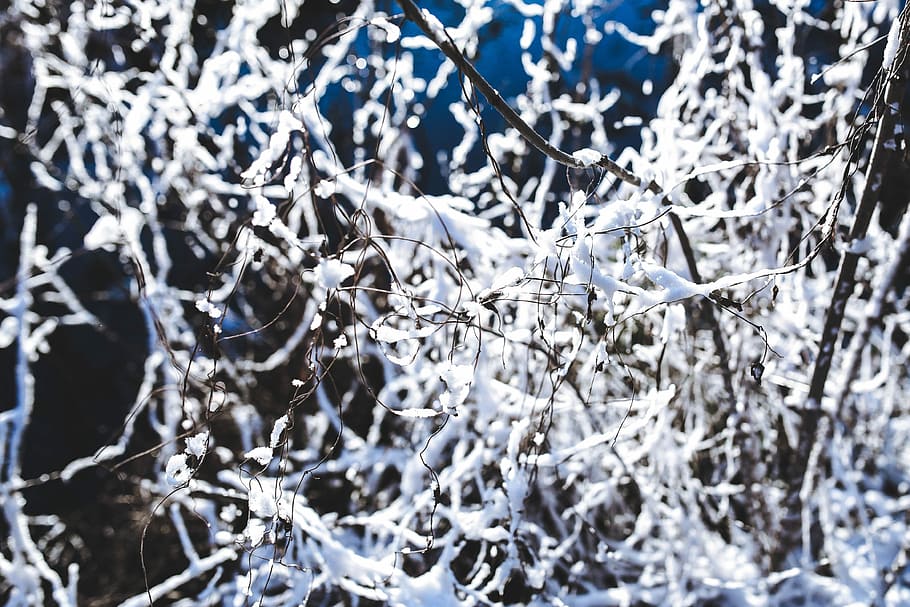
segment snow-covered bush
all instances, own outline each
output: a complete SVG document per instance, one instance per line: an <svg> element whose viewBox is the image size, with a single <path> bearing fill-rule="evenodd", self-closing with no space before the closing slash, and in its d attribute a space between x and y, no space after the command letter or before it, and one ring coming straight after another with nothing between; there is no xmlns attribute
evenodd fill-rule
<svg viewBox="0 0 910 607"><path fill-rule="evenodd" d="M0 591L7 604L342 605L475 605L904 604L909 601L910 413L906 156L901 108L910 26L896 2L670 0L651 15L653 27L641 32L612 17L610 2L595 0L462 0L458 2L236 2L14 0L3 16L2 94L0 187L9 260L3 260L0 333L11 403L0 415L0 503L3 507ZM656 102L654 115L621 115L622 95L590 58L606 43L632 45L669 63L667 78L635 80ZM99 406L93 387L55 397L56 365L92 369L119 397L103 431L85 428ZM491 39L512 33L518 93L503 100L475 71ZM62 433L74 445L62 463L39 453L65 449L45 427L72 418ZM88 506L66 507L67 487L94 487ZM106 553L124 577L90 567ZM87 524L93 507L110 533Z"/></svg>

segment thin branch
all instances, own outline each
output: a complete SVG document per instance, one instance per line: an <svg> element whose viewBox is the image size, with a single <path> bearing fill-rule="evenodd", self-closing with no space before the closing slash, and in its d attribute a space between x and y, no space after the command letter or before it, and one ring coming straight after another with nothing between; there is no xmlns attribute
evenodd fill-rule
<svg viewBox="0 0 910 607"><path fill-rule="evenodd" d="M16 306L13 315L17 322L17 353L15 370L16 384L16 407L12 410L11 431L8 444L2 448L6 450L5 473L0 480L13 481L20 479L21 463L21 444L31 417L35 396L35 381L30 366L30 359L31 324L28 318L28 312L31 304L28 283L28 279L31 273L35 252L37 224L37 205L31 204L27 207L20 239L19 266L17 276Z"/></svg>

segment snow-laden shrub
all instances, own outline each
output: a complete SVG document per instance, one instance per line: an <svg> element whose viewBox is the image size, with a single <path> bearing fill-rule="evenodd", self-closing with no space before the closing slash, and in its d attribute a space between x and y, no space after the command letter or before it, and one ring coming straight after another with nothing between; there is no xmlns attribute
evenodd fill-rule
<svg viewBox="0 0 910 607"><path fill-rule="evenodd" d="M96 466L126 478L135 520L108 540L137 546L133 575L101 598L129 605L468 604L600 605L717 604L901 604L907 601L908 357L906 300L908 225L890 184L902 178L904 139L874 136L891 108L883 96L890 77L903 71L906 48L895 4L671 0L653 14L654 30L640 33L609 19L609 3L588 0L472 1L429 7L422 32L394 5L367 0L333 5L269 1L218 3L140 0L124 3L17 0L4 16L4 75L20 74L21 100L4 97L3 150L23 167L4 211L17 222L18 264L5 267L0 344L12 354L15 404L0 414L0 491L8 539L0 550L0 591L9 605L74 604L91 597L80 572L94 555L62 512L29 512L29 488L68 482ZM99 303L115 299L134 312L129 330L146 336L120 428L97 449L32 479L23 458L35 412L56 405L40 401L41 361L55 355L54 336L76 326L114 332ZM477 86L438 50L448 42L472 61L484 53L484 33L505 18L521 22L517 71L527 87L510 101L519 118L577 166L543 155L494 111ZM673 63L654 116L613 118L621 94L584 63L593 48L617 36ZM870 182L883 182L882 210L861 239L846 236ZM860 257L858 279L847 306L831 291L844 253ZM818 408L810 397L820 342L835 361ZM825 317L838 304L845 314L839 339L825 342ZM641 145L618 149L613 136L637 127ZM79 283L85 265L106 268L110 280ZM883 174L870 159L881 148L894 153ZM460 135L451 148L435 148L453 129ZM604 153L627 173L601 169Z"/></svg>

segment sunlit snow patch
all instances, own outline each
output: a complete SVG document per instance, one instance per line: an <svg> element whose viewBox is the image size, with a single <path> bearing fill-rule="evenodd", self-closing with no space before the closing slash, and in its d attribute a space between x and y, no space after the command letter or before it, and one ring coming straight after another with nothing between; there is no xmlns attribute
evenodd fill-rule
<svg viewBox="0 0 910 607"><path fill-rule="evenodd" d="M254 199L256 206L252 219L253 226L260 226L264 227L269 225L276 216L277 212L275 206L266 198L262 196L255 196Z"/></svg>
<svg viewBox="0 0 910 607"><path fill-rule="evenodd" d="M573 152L572 157L584 166L590 166L596 164L601 159L602 155L601 153L590 148L584 148Z"/></svg>
<svg viewBox="0 0 910 607"><path fill-rule="evenodd" d="M399 27L393 23L392 23L384 16L376 16L371 19L370 23L373 25L378 27L384 31L386 36L386 42L390 43L394 43L400 38L401 34Z"/></svg>
<svg viewBox="0 0 910 607"><path fill-rule="evenodd" d="M204 456L208 448L209 434L208 432L202 432L193 436L186 438L186 447L185 452L190 455L200 458Z"/></svg>
<svg viewBox="0 0 910 607"><path fill-rule="evenodd" d="M446 388L439 397L439 401L445 411L453 415L457 415L457 408L464 403L468 395L474 376L474 367L470 365L459 365L446 363L439 375Z"/></svg>
<svg viewBox="0 0 910 607"><path fill-rule="evenodd" d="M314 270L317 283L327 290L335 289L339 288L344 281L355 273L354 268L350 265L336 259L324 259L320 263Z"/></svg>
<svg viewBox="0 0 910 607"><path fill-rule="evenodd" d="M191 476L192 472L188 464L188 459L186 453L180 453L170 457L166 465L165 473L168 483L174 486L180 486L187 482Z"/></svg>
<svg viewBox="0 0 910 607"><path fill-rule="evenodd" d="M196 309L206 314L213 319L219 319L222 315L222 310L208 300L200 299L195 302Z"/></svg>
<svg viewBox="0 0 910 607"><path fill-rule="evenodd" d="M259 464L264 466L268 464L272 458L273 454L273 450L272 447L257 447L245 453L244 457L255 461Z"/></svg>
<svg viewBox="0 0 910 607"><path fill-rule="evenodd" d="M269 444L270 448L275 448L280 446L282 437L285 430L289 424L289 419L287 415L285 415L276 420L271 431Z"/></svg>
<svg viewBox="0 0 910 607"><path fill-rule="evenodd" d="M241 174L244 184L250 187L265 185L270 178L272 167L284 156L287 151L291 133L295 131L300 131L304 128L302 122L289 111L282 111L279 116L279 121L275 132L271 135L268 147L262 150L259 156L246 171Z"/></svg>
<svg viewBox="0 0 910 607"><path fill-rule="evenodd" d="M92 250L100 248L111 251L115 250L116 244L124 240L128 243L134 243L138 242L144 216L139 210L128 207L122 210L119 215L103 215L99 217L84 238L84 245L86 249Z"/></svg>
<svg viewBox="0 0 910 607"><path fill-rule="evenodd" d="M248 495L248 503L250 512L255 515L265 518L270 518L277 514L278 510L277 498L270 494L273 487L269 487L270 483L265 483L257 479L253 479L250 484Z"/></svg>

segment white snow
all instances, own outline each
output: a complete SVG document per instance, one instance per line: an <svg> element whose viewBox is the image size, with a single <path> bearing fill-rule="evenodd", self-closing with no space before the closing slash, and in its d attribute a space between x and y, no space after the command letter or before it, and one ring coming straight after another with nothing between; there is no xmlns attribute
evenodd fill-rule
<svg viewBox="0 0 910 607"><path fill-rule="evenodd" d="M495 291L500 290L506 287L516 285L524 279L525 275L524 270L516 265L496 275L491 282L490 290Z"/></svg>
<svg viewBox="0 0 910 607"><path fill-rule="evenodd" d="M200 299L195 302L196 309L206 314L213 319L217 319L221 317L223 313L222 309L206 299Z"/></svg>
<svg viewBox="0 0 910 607"><path fill-rule="evenodd" d="M273 456L273 448L271 447L262 446L253 449L245 453L244 457L255 461L261 465L267 465L271 460Z"/></svg>
<svg viewBox="0 0 910 607"><path fill-rule="evenodd" d="M277 213L276 208L270 201L263 196L254 196L253 200L254 200L256 208L253 214L252 220L253 226L268 226L273 219L275 218Z"/></svg>
<svg viewBox="0 0 910 607"><path fill-rule="evenodd" d="M179 453L171 456L166 465L165 471L167 480L171 485L176 486L182 485L188 481L192 474L192 470L189 468L187 455L183 453Z"/></svg>
<svg viewBox="0 0 910 607"><path fill-rule="evenodd" d="M114 251L118 243L125 243L131 245L137 244L139 240L139 235L144 222L144 216L140 211L131 207L121 209L119 217L112 214L106 214L99 217L84 238L84 245L86 249L92 250L101 248L105 250Z"/></svg>
<svg viewBox="0 0 910 607"><path fill-rule="evenodd" d="M269 446L273 449L280 446L283 434L285 430L288 426L290 421L287 415L277 418L270 434ZM271 457L271 452L268 456Z"/></svg>
<svg viewBox="0 0 910 607"><path fill-rule="evenodd" d="M457 415L458 409L467 398L474 375L474 365L460 365L447 362L441 366L439 377L447 388L439 395L439 401L445 411Z"/></svg>
<svg viewBox="0 0 910 607"><path fill-rule="evenodd" d="M210 434L209 432L202 432L185 439L186 447L186 453L200 458L204 456L208 448L208 445Z"/></svg>
<svg viewBox="0 0 910 607"><path fill-rule="evenodd" d="M591 166L597 163L602 158L603 154L591 148L583 148L572 153L572 157L578 162L584 166Z"/></svg>
<svg viewBox="0 0 910 607"><path fill-rule="evenodd" d="M371 18L371 24L382 29L385 33L386 43L393 43L399 40L401 36L400 29L397 25L391 22L384 16L381 15Z"/></svg>
<svg viewBox="0 0 910 607"><path fill-rule="evenodd" d="M16 340L19 328L19 322L15 316L6 316L0 323L0 349L6 348Z"/></svg>
<svg viewBox="0 0 910 607"><path fill-rule="evenodd" d="M847 252L857 255L865 255L872 247L874 242L871 237L866 237L864 238L851 240L847 248Z"/></svg>
<svg viewBox="0 0 910 607"><path fill-rule="evenodd" d="M381 342L392 344L402 341L426 337L432 334L437 328L430 326L419 329L399 329L391 326L387 323L385 318L380 318L371 327L371 331L375 340Z"/></svg>
<svg viewBox="0 0 910 607"><path fill-rule="evenodd" d="M248 523L244 531L244 535L248 540L253 548L262 544L266 533L267 528L265 522L257 518L251 518Z"/></svg>
<svg viewBox="0 0 910 607"><path fill-rule="evenodd" d="M277 499L273 493L274 488L272 483L264 479L254 478L249 481L248 500L249 509L252 514L267 519L271 518L278 513L278 508Z"/></svg>
<svg viewBox="0 0 910 607"><path fill-rule="evenodd" d="M287 151L292 132L303 130L303 123L289 111L284 110L279 113L277 127L269 139L269 144L260 153L259 157L241 175L242 179L251 186L264 186L269 179L272 165L284 156Z"/></svg>
<svg viewBox="0 0 910 607"><path fill-rule="evenodd" d="M394 607L430 606L435 607L462 607L466 603L459 599L456 593L456 581L448 567L437 565L432 567L425 573L416 577L404 577L399 580L398 588L393 592L393 597L390 604Z"/></svg>
<svg viewBox="0 0 910 607"><path fill-rule="evenodd" d="M428 9L421 9L422 15L426 21L433 36L436 42L446 41L448 38L443 25Z"/></svg>
<svg viewBox="0 0 910 607"><path fill-rule="evenodd" d="M337 259L331 258L321 260L320 264L314 269L317 284L327 290L338 289L344 281L355 274L354 267Z"/></svg>
<svg viewBox="0 0 910 607"><path fill-rule="evenodd" d="M323 179L316 183L313 189L315 194L320 198L327 199L334 195L336 191L336 184L335 180Z"/></svg>
<svg viewBox="0 0 910 607"><path fill-rule="evenodd" d="M897 53L900 45L900 40L901 18L896 15L892 22L887 39L886 45L883 52L882 68L886 73L891 71Z"/></svg>
<svg viewBox="0 0 910 607"><path fill-rule="evenodd" d="M522 50L528 50L536 35L536 29L535 22L531 19L527 19L524 21L522 33L519 43Z"/></svg>

